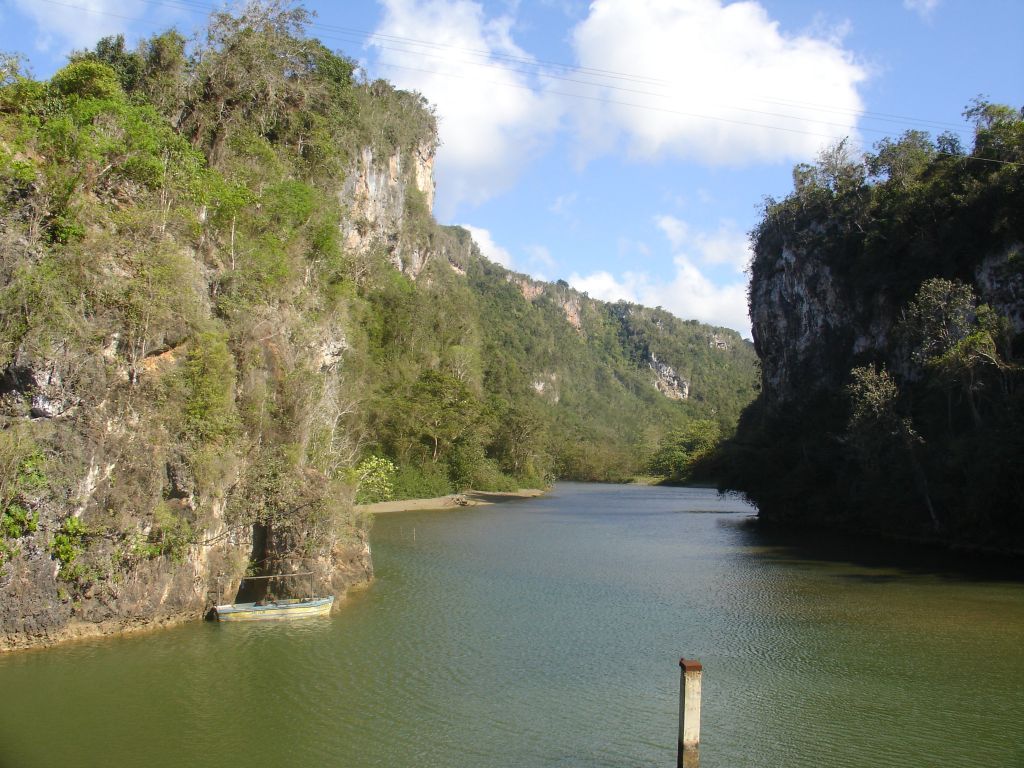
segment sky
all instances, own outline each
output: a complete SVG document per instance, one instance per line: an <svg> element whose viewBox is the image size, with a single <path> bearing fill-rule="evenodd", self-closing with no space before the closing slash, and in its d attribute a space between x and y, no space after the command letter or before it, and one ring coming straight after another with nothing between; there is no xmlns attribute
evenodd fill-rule
<svg viewBox="0 0 1024 768"><path fill-rule="evenodd" d="M308 33L358 62L368 78L382 77L426 96L438 114L441 142L435 166L437 219L469 228L485 255L517 271L550 281L562 279L595 298L637 302L751 335L746 303L749 232L758 223L766 197L783 198L791 189L793 164L813 161L821 149L845 138L858 153L910 129L956 133L970 147L971 129L960 113L977 96L1019 108L1024 105L1024 0L747 0L393 0L309 1L303 5L317 14ZM23 53L37 78L49 78L73 50L91 47L103 35L124 33L130 44L173 26L188 36L202 27L214 3L197 0L0 0L0 51Z"/></svg>

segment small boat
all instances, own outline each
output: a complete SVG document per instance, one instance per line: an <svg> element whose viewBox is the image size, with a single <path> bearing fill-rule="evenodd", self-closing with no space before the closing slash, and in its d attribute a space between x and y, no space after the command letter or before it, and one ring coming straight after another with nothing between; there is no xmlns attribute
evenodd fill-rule
<svg viewBox="0 0 1024 768"><path fill-rule="evenodd" d="M286 620L326 615L330 613L334 600L333 596L313 598L297 598L218 605L214 609L218 621L253 621Z"/></svg>
<svg viewBox="0 0 1024 768"><path fill-rule="evenodd" d="M334 596L320 597L313 596L313 572L246 577L241 580L266 580L306 576L310 576L310 591L308 597L298 598L278 598L269 596L265 599L251 602L215 605L213 610L218 621L256 621L289 620L328 615L334 603Z"/></svg>

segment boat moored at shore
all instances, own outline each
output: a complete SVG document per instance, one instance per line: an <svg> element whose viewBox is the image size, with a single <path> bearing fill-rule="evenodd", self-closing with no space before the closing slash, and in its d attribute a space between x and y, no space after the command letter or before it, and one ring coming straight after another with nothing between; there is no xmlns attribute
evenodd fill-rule
<svg viewBox="0 0 1024 768"><path fill-rule="evenodd" d="M297 619L328 615L333 605L334 596L259 601L250 603L223 604L215 606L214 610L217 621L264 621Z"/></svg>

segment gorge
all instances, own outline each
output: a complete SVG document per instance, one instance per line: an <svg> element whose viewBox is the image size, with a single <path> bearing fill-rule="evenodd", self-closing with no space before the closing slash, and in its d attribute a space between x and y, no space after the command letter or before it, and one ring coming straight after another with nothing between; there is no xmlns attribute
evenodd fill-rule
<svg viewBox="0 0 1024 768"><path fill-rule="evenodd" d="M658 449L697 423L705 433L729 433L754 392L754 349L735 332L678 319L663 310L595 301L564 284L536 281L485 260L465 229L438 226L431 214L436 122L422 96L358 78L354 64L303 34L308 15L298 8L255 4L239 15L214 13L205 42L191 50L177 31L157 35L129 51L121 37L103 39L44 82L5 67L0 104L0 649L22 648L201 617L211 604L232 600L241 575L315 571L319 589L338 595L372 578L366 521L354 509L367 460L393 463L392 491L401 496L434 496L469 487L498 490L549 484L554 477L614 481L643 472Z"/></svg>

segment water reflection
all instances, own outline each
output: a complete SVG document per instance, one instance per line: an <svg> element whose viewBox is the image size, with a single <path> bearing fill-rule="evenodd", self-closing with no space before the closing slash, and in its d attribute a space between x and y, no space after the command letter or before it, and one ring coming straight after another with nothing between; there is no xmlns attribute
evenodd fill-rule
<svg viewBox="0 0 1024 768"><path fill-rule="evenodd" d="M735 530L748 554L755 557L796 566L809 563L848 564L864 570L848 572L848 578L871 578L869 571L880 571L873 576L887 580L904 576L933 575L959 581L1005 581L1024 582L1024 564L1021 559L999 553L951 551L943 547L923 543L885 540L849 532L807 531L765 523L753 517L723 520L722 524Z"/></svg>
<svg viewBox="0 0 1024 768"><path fill-rule="evenodd" d="M854 556L850 546L751 526L749 508L705 490L560 485L550 497L491 508L380 517L372 534L378 580L329 620L294 624L219 626L210 623L0 659L0 690L11 704L0 718L0 765L20 766L341 765L348 767L666 766L677 756L679 656L692 654L704 663L700 760L705 768L965 765L1018 766L1024 735L1024 584L965 575L893 556Z"/></svg>

